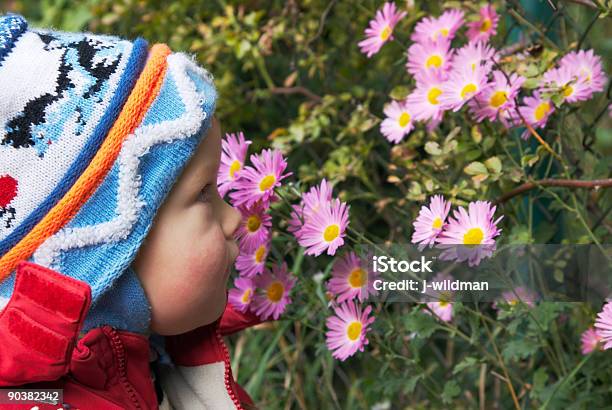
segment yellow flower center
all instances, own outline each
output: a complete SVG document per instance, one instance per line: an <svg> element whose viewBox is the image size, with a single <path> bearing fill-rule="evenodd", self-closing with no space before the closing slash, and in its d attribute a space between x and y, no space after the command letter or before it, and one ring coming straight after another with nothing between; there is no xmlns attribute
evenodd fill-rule
<svg viewBox="0 0 612 410"><path fill-rule="evenodd" d="M487 18L482 21L480 31L483 32L488 32L492 25L492 23L491 19Z"/></svg>
<svg viewBox="0 0 612 410"><path fill-rule="evenodd" d="M433 221L432 226L432 228L436 229L440 229L442 227L443 223L443 222L440 217L436 217Z"/></svg>
<svg viewBox="0 0 612 410"><path fill-rule="evenodd" d="M534 116L537 122L543 119L549 111L550 109L550 104L547 102L541 102L536 108L534 112Z"/></svg>
<svg viewBox="0 0 612 410"><path fill-rule="evenodd" d="M439 302L439 306L441 307L445 307L449 305L449 302L445 300L440 300Z"/></svg>
<svg viewBox="0 0 612 410"><path fill-rule="evenodd" d="M282 297L284 292L284 288L281 282L280 281L276 281L274 282L268 286L267 291L267 296L270 301L275 302L275 303L280 301Z"/></svg>
<svg viewBox="0 0 612 410"><path fill-rule="evenodd" d="M572 86L568 84L568 85L563 86L562 91L563 94L565 98L566 98L572 95L574 90Z"/></svg>
<svg viewBox="0 0 612 410"><path fill-rule="evenodd" d="M484 237L484 234L481 228L471 228L464 234L463 241L464 245L480 245Z"/></svg>
<svg viewBox="0 0 612 410"><path fill-rule="evenodd" d="M510 299L509 305L514 306L518 304L518 300L516 299L512 299L511 301Z"/></svg>
<svg viewBox="0 0 612 410"><path fill-rule="evenodd" d="M256 215L252 215L248 217L246 225L247 226L247 230L252 233L257 231L260 228L261 224L261 219Z"/></svg>
<svg viewBox="0 0 612 410"><path fill-rule="evenodd" d="M340 228L337 224L334 224L327 226L323 234L324 240L328 242L330 242L334 240L339 236Z"/></svg>
<svg viewBox="0 0 612 410"><path fill-rule="evenodd" d="M398 121L401 128L403 128L407 126L410 121L411 117L410 116L407 112L403 112L399 117Z"/></svg>
<svg viewBox="0 0 612 410"><path fill-rule="evenodd" d="M353 321L355 322L351 322L347 328L347 336L350 341L355 341L359 339L360 338L363 326L361 322L357 321Z"/></svg>
<svg viewBox="0 0 612 410"><path fill-rule="evenodd" d="M249 301L252 291L251 289L247 289L243 294L242 298L241 299L242 303L246 303Z"/></svg>
<svg viewBox="0 0 612 410"><path fill-rule="evenodd" d="M447 37L449 35L449 31L448 28L443 28L439 30L438 31L434 37L434 41L436 39L438 35L442 35L443 37Z"/></svg>
<svg viewBox="0 0 612 410"><path fill-rule="evenodd" d="M470 83L463 87L461 94L462 99L466 99L469 95L477 91L477 87L474 83Z"/></svg>
<svg viewBox="0 0 612 410"><path fill-rule="evenodd" d="M426 61L426 68L431 68L432 66L436 68L438 68L442 65L443 61L442 57L438 55L431 55Z"/></svg>
<svg viewBox="0 0 612 410"><path fill-rule="evenodd" d="M267 175L261 180L259 186L261 192L266 191L270 189L275 183L276 179L274 175Z"/></svg>
<svg viewBox="0 0 612 410"><path fill-rule="evenodd" d="M587 83L590 83L591 79L592 73L589 69L582 67L581 67L579 72L582 77L584 77Z"/></svg>
<svg viewBox="0 0 612 410"><path fill-rule="evenodd" d="M360 288L365 285L365 284L367 280L367 275L366 273L363 269L359 268L355 268L350 274L348 278L348 281L351 287L356 288Z"/></svg>
<svg viewBox="0 0 612 410"><path fill-rule="evenodd" d="M230 177L233 179L235 179L235 174L241 169L241 165L240 161L236 160L234 160L230 166L229 171Z"/></svg>
<svg viewBox="0 0 612 410"><path fill-rule="evenodd" d="M388 25L381 31L380 36L381 40L384 41L388 40L388 39L392 33L392 30Z"/></svg>
<svg viewBox="0 0 612 410"><path fill-rule="evenodd" d="M261 263L263 260L264 259L266 250L264 245L260 245L260 247L256 250L255 255L255 259L256 263Z"/></svg>
<svg viewBox="0 0 612 410"><path fill-rule="evenodd" d="M495 108L499 108L500 107L507 102L508 98L507 97L507 93L504 91L496 91L491 97L490 101L490 105Z"/></svg>
<svg viewBox="0 0 612 410"><path fill-rule="evenodd" d="M438 88L434 87L433 87L428 91L427 98L430 104L435 105L439 105L438 98L442 93L442 90Z"/></svg>

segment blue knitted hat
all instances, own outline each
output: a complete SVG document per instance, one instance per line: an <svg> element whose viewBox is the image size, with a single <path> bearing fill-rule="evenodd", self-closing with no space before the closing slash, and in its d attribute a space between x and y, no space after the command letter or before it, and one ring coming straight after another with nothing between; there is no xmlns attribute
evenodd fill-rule
<svg viewBox="0 0 612 410"><path fill-rule="evenodd" d="M147 332L151 310L139 281L130 265L149 230L156 212L210 125L217 95L210 74L198 66L187 55L171 52L163 43L149 47L142 38L131 42L115 37L81 33L69 33L29 28L21 15L0 16L0 311L13 292L16 264L28 260L90 284L92 294L92 304L83 330L106 324L135 332Z"/></svg>

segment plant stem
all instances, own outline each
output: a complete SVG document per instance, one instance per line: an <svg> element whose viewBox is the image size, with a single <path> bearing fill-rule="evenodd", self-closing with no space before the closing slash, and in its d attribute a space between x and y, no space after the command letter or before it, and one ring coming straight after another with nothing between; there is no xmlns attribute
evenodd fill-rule
<svg viewBox="0 0 612 410"><path fill-rule="evenodd" d="M514 197L537 187L556 187L579 188L584 188L595 189L612 187L612 178L605 179L589 180L559 179L545 178L547 179L538 180L531 182L527 182L503 195L494 202L497 203L503 203Z"/></svg>
<svg viewBox="0 0 612 410"><path fill-rule="evenodd" d="M548 398L544 404L544 405L540 407L541 410L545 410L548 406L557 392L563 386L576 375L576 374L593 355L593 351L591 353L583 358L580 363L576 366L572 372L563 379L557 385L552 393Z"/></svg>

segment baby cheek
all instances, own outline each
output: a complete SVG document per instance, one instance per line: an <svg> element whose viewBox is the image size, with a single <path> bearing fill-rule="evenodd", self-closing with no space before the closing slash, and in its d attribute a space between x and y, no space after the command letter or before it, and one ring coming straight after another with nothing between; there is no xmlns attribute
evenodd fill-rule
<svg viewBox="0 0 612 410"><path fill-rule="evenodd" d="M225 239L222 234L220 235L212 232L203 237L201 241L197 241L197 244L191 246L186 256L184 271L185 278L191 288L185 289L203 294L213 291L225 291L225 283L228 269L227 252L227 247Z"/></svg>

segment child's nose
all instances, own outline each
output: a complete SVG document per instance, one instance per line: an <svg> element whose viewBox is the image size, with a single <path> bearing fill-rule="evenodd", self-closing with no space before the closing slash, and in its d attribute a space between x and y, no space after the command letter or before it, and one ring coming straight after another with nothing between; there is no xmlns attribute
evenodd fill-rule
<svg viewBox="0 0 612 410"><path fill-rule="evenodd" d="M222 228L225 236L228 239L232 239L236 230L237 230L240 224L241 220L241 216L240 212L225 202L223 202L223 224Z"/></svg>

